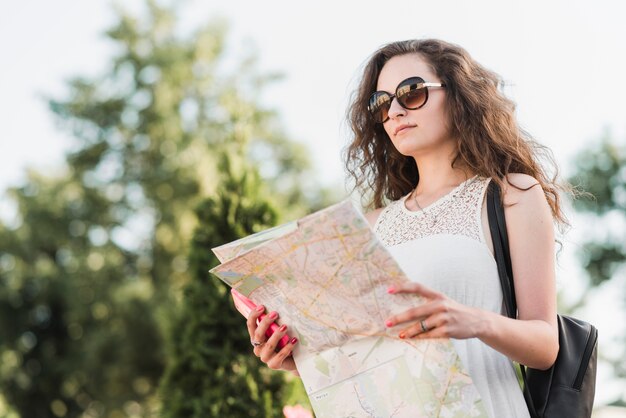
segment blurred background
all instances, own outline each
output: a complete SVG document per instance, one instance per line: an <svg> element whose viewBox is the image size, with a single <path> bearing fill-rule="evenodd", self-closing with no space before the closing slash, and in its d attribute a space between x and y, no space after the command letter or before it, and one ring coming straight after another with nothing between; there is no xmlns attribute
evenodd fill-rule
<svg viewBox="0 0 626 418"><path fill-rule="evenodd" d="M271 2L131 1L0 1L0 331L0 417L281 417L284 405L309 405L299 380L264 369L252 354L243 321L233 309L224 285L207 271L217 263L209 248L303 215L349 196L359 201L342 169L342 150L350 139L344 113L365 59L383 43L417 37L437 37L463 45L480 63L504 76L506 93L518 104L517 113L521 125L554 152L562 176L595 196L568 202L566 210L572 226L560 239L564 246L558 257L559 309L585 319L599 327L599 363L595 417L626 416L626 325L626 105L625 3L610 0L553 2L496 0L422 2L416 1Z"/></svg>

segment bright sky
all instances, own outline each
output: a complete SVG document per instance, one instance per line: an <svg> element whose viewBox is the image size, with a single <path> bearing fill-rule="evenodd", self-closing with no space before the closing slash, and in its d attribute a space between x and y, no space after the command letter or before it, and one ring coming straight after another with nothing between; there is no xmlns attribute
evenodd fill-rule
<svg viewBox="0 0 626 418"><path fill-rule="evenodd" d="M229 51L239 57L251 42L259 50L261 70L284 72L286 79L267 90L264 101L278 109L289 137L306 143L311 149L321 183L343 185L344 177L340 155L348 136L343 120L348 97L364 61L376 48L390 41L420 37L437 37L463 45L480 63L501 74L508 83L507 93L517 102L519 122L542 143L551 147L565 175L571 172L571 157L584 146L594 142L608 129L622 143L626 142L626 83L622 82L626 70L625 29L626 3L613 0L522 1L492 0L423 2L417 0L373 1L343 0L310 2L233 0L217 2L185 0L182 7L185 27L192 27L218 14L230 21ZM59 168L70 143L67 135L57 129L42 97L62 97L67 78L100 74L114 50L101 34L114 20L108 0L55 0L26 0L0 3L0 51L3 63L0 69L0 191L21 181L27 166L53 172ZM606 313L620 309L616 291L621 282L592 293L596 308L585 311L585 318L599 325L601 345L610 346L610 340L624 328L611 328ZM570 286L570 276L580 276L575 253L586 230L570 215L575 227L568 236L559 277L561 290ZM597 389L597 402L626 394L624 385L607 384ZM0 214L11 213L10 206L0 201ZM123 2L135 8L144 3L136 0ZM609 371L600 369L602 380Z"/></svg>

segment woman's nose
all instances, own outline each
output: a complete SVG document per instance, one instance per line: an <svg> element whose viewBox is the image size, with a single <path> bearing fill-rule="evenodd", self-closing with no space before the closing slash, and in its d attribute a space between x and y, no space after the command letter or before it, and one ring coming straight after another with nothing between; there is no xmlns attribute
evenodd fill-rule
<svg viewBox="0 0 626 418"><path fill-rule="evenodd" d="M398 102L397 98L395 97L394 97L391 102L390 107L388 113L389 118L395 118L402 115L406 115L406 109L403 108Z"/></svg>

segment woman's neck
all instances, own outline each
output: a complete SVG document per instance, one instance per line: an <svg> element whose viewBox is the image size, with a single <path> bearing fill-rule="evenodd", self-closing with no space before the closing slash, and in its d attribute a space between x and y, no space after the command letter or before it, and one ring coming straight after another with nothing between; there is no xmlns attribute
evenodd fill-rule
<svg viewBox="0 0 626 418"><path fill-rule="evenodd" d="M414 193L416 196L433 197L446 193L451 189L475 175L472 171L458 163L452 168L452 158L433 158L430 156L427 158L416 160L419 174L419 181Z"/></svg>

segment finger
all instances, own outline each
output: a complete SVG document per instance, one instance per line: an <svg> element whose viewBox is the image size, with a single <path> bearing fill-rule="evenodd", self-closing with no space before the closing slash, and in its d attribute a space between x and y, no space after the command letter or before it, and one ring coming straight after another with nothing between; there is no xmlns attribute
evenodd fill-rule
<svg viewBox="0 0 626 418"><path fill-rule="evenodd" d="M448 325L444 324L444 325L430 329L426 332L420 333L413 338L420 339L427 339L446 338L450 338L449 333Z"/></svg>
<svg viewBox="0 0 626 418"><path fill-rule="evenodd" d="M276 352L276 348L277 340L271 344L269 342L263 345L262 350L260 354L260 358L263 362L267 363L271 362L278 353L287 353L285 357L290 354L293 347L296 342L297 342L297 338L292 338L285 347ZM284 351L286 347L291 347L291 350ZM295 341L292 345L292 343L295 339ZM274 337L274 335L271 336Z"/></svg>
<svg viewBox="0 0 626 418"><path fill-rule="evenodd" d="M262 345L258 346L254 346L253 351L256 357L257 357L261 358L261 354L263 351Z"/></svg>
<svg viewBox="0 0 626 418"><path fill-rule="evenodd" d="M251 340L254 339L254 334L257 327L257 321L258 317L264 313L265 309L264 305L259 305L253 310L249 313L246 323L247 327Z"/></svg>
<svg viewBox="0 0 626 418"><path fill-rule="evenodd" d="M433 301L428 301L416 307L412 308L388 318L385 323L387 327L392 327L396 325L410 321L420 320L429 316L441 310L445 310L440 300L435 300Z"/></svg>
<svg viewBox="0 0 626 418"><path fill-rule="evenodd" d="M259 322L258 326L255 330L253 336L253 340L263 343L268 339L265 337L266 332L272 323L278 318L278 314L276 311L272 311L267 315Z"/></svg>
<svg viewBox="0 0 626 418"><path fill-rule="evenodd" d="M440 297L441 293L435 291L422 284L413 282L403 282L398 284L390 286L387 291L391 294L402 293L409 293L418 294L431 299Z"/></svg>
<svg viewBox="0 0 626 418"><path fill-rule="evenodd" d="M266 363L272 359L276 354L276 347L278 346L278 342L283 336L287 331L287 325L281 325L276 332L273 333L261 347L261 355L260 357L263 362Z"/></svg>
<svg viewBox="0 0 626 418"><path fill-rule="evenodd" d="M287 353L289 354L284 355L277 353L272 360L271 360L266 364L269 368L277 370L296 371L297 369L296 365L291 352Z"/></svg>
<svg viewBox="0 0 626 418"><path fill-rule="evenodd" d="M269 367L273 369L277 369L296 370L295 362L290 356L298 341L295 337L290 340L290 342L277 353L273 353L273 356L266 361L266 363Z"/></svg>
<svg viewBox="0 0 626 418"><path fill-rule="evenodd" d="M448 313L437 313L430 316L420 320L414 324L400 331L398 335L401 338L411 338L429 333L429 332L434 331L435 328L440 328L446 325L448 321Z"/></svg>
<svg viewBox="0 0 626 418"><path fill-rule="evenodd" d="M264 345L264 349L267 350L275 351L280 341L287 332L287 325L283 323L278 329L278 330L273 333L268 339Z"/></svg>
<svg viewBox="0 0 626 418"><path fill-rule="evenodd" d="M422 338L426 339L431 338L451 338L452 325L451 320L451 315L447 312L441 312L436 314L435 314L425 320L424 319L424 324L427 329L427 331L419 333L415 338Z"/></svg>

